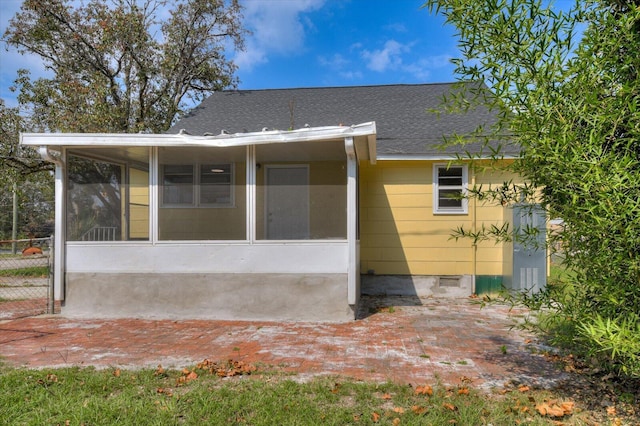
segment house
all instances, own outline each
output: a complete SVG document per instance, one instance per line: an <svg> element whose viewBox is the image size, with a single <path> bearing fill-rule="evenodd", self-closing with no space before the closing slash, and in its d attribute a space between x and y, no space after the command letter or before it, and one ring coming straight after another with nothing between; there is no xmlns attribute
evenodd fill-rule
<svg viewBox="0 0 640 426"><path fill-rule="evenodd" d="M544 285L544 265L526 263L533 253L508 244L482 243L476 246L464 239L451 239L452 230L523 220L512 210L459 197L472 185L499 183L516 177L503 172L486 171L464 162L451 162L459 148L438 149L444 135L463 134L494 119L489 111L480 107L462 114L444 114L438 118L427 110L440 106L442 96L452 91L452 84L374 86L233 91L214 93L165 134L22 134L21 144L38 147L42 156L56 164L55 298L63 302L63 313L68 316L198 318L269 320L317 320L342 321L354 318L361 293L464 296L489 291L502 284L516 289ZM517 147L506 147L504 162L518 155ZM481 155L482 144L469 144L463 149Z"/></svg>

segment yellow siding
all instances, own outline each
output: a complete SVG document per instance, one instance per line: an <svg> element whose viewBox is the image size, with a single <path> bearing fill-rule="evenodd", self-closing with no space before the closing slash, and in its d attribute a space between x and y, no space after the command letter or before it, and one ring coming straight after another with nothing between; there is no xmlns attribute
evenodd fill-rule
<svg viewBox="0 0 640 426"><path fill-rule="evenodd" d="M451 239L454 229L462 226L466 229L472 229L474 217L476 227L498 225L504 222L504 208L499 205L491 205L470 200L467 215L433 215L433 161L379 161L375 166L364 162L360 166L360 216L361 272L380 274L449 275L474 274L481 275L503 275L504 246L493 242L482 242L475 250L470 239ZM505 173L482 171L474 173L470 166L469 173L469 187L474 181L486 187L490 184L497 185L512 178Z"/></svg>
<svg viewBox="0 0 640 426"><path fill-rule="evenodd" d="M129 191L129 237L132 239L149 239L149 175L147 171L130 168L129 175L130 180Z"/></svg>

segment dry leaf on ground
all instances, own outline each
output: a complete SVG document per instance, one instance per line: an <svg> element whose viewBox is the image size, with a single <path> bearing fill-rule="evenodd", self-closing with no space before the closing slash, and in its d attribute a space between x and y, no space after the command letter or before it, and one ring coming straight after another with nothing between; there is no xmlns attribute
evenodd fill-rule
<svg viewBox="0 0 640 426"><path fill-rule="evenodd" d="M421 406L415 405L411 407L412 412L419 415L424 414L428 411L428 408L423 406Z"/></svg>
<svg viewBox="0 0 640 426"><path fill-rule="evenodd" d="M556 401L549 401L537 405L535 408L542 416L555 417L562 417L570 415L573 413L574 406L574 402L566 402L560 403Z"/></svg>
<svg viewBox="0 0 640 426"><path fill-rule="evenodd" d="M431 396L433 395L433 391L432 387L428 385L423 385L425 386L418 386L415 391L415 394L418 395L426 395Z"/></svg>

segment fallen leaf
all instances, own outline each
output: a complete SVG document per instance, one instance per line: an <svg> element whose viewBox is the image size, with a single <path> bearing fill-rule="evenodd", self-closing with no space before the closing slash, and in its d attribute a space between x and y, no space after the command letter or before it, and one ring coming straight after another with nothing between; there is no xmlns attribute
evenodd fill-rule
<svg viewBox="0 0 640 426"><path fill-rule="evenodd" d="M428 408L423 406L422 406L415 405L411 407L412 412L419 415L421 414L425 414L428 410Z"/></svg>
<svg viewBox="0 0 640 426"><path fill-rule="evenodd" d="M204 360L196 365L197 368L200 369L209 369L214 364L208 359L204 359Z"/></svg>
<svg viewBox="0 0 640 426"><path fill-rule="evenodd" d="M433 391L432 387L428 385L423 385L425 386L418 386L415 391L415 394L418 395L426 395L431 396L433 395Z"/></svg>
<svg viewBox="0 0 640 426"><path fill-rule="evenodd" d="M564 402L560 405L561 407L564 411L566 415L572 414L574 409L575 403L571 401L566 401L568 402Z"/></svg>
<svg viewBox="0 0 640 426"><path fill-rule="evenodd" d="M606 408L606 413L610 416L615 416L616 414L616 408L614 406L610 406Z"/></svg>
<svg viewBox="0 0 640 426"><path fill-rule="evenodd" d="M114 376L116 377L120 377L121 373L121 370L120 369L116 369L113 373Z"/></svg>
<svg viewBox="0 0 640 426"><path fill-rule="evenodd" d="M443 407L451 411L456 411L457 409L458 408L454 405L450 403L445 403L447 402L443 403Z"/></svg>
<svg viewBox="0 0 640 426"><path fill-rule="evenodd" d="M387 400L389 400L393 397L390 394L386 393L382 395L381 398Z"/></svg>
<svg viewBox="0 0 640 426"><path fill-rule="evenodd" d="M190 371L186 376L187 381L192 380L194 380L198 378L198 374L194 371Z"/></svg>
<svg viewBox="0 0 640 426"><path fill-rule="evenodd" d="M397 413L402 414L405 412L404 408L400 407L395 407L394 406L393 411Z"/></svg>
<svg viewBox="0 0 640 426"><path fill-rule="evenodd" d="M469 389L467 388L460 388L458 391L458 395L468 395L469 393Z"/></svg>
<svg viewBox="0 0 640 426"><path fill-rule="evenodd" d="M521 393L529 392L530 391L530 387L525 385L521 385L518 389Z"/></svg>
<svg viewBox="0 0 640 426"><path fill-rule="evenodd" d="M380 418L380 414L376 413L378 412L373 412L372 415L372 420L375 424L376 423L378 422Z"/></svg>
<svg viewBox="0 0 640 426"><path fill-rule="evenodd" d="M155 370L154 375L161 375L165 373L165 371L163 367L159 364L157 367L156 372Z"/></svg>
<svg viewBox="0 0 640 426"><path fill-rule="evenodd" d="M353 418L354 422L359 422L360 418L360 415L353 415Z"/></svg>
<svg viewBox="0 0 640 426"><path fill-rule="evenodd" d="M401 424L400 418L397 418L396 416L392 422L393 426L397 426Z"/></svg>
<svg viewBox="0 0 640 426"><path fill-rule="evenodd" d="M559 404L555 401L548 401L550 402L545 402L536 406L536 410L543 416L554 417L563 417L572 414L574 405L574 403L570 402Z"/></svg>

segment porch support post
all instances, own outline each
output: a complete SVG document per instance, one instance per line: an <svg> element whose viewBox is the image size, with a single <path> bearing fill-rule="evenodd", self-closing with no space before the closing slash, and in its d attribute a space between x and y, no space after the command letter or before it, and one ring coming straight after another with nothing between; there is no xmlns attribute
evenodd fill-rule
<svg viewBox="0 0 640 426"><path fill-rule="evenodd" d="M65 248L66 234L65 224L66 220L64 183L66 174L65 159L64 151L58 155L50 152L46 146L40 146L39 153L44 160L55 164L55 219L54 242L54 261L53 265L54 281L54 300L64 300L65 295L64 282Z"/></svg>
<svg viewBox="0 0 640 426"><path fill-rule="evenodd" d="M357 160L353 137L347 137L345 140L345 149L347 156L347 220L348 260L348 291L347 293L349 305L357 305L359 297L359 250L357 238L357 219L358 215L357 208Z"/></svg>

